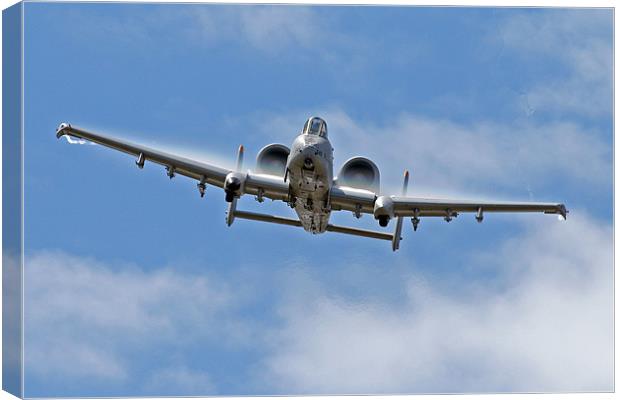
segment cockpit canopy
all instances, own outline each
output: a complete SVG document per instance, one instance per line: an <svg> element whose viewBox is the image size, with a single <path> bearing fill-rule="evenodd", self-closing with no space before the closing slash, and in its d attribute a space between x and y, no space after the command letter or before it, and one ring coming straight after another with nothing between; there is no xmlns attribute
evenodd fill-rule
<svg viewBox="0 0 620 400"><path fill-rule="evenodd" d="M312 117L307 120L304 126L303 130L303 134L316 135L327 138L327 126L326 122L322 119L318 117Z"/></svg>

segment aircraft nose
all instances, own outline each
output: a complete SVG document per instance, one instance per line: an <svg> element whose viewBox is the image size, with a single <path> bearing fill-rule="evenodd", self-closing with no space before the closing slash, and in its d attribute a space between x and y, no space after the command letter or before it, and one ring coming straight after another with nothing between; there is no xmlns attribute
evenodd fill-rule
<svg viewBox="0 0 620 400"><path fill-rule="evenodd" d="M315 153L315 151L312 146L306 146L299 148L294 156L295 160L301 163L304 163L306 159L312 159L312 158Z"/></svg>

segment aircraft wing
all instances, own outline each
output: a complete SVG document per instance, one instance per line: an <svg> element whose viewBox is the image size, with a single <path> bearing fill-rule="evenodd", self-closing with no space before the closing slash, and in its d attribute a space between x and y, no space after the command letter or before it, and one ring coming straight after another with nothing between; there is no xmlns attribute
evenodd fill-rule
<svg viewBox="0 0 620 400"><path fill-rule="evenodd" d="M67 135L71 137L82 139L126 153L136 157L136 165L142 169L146 160L166 167L168 176L172 178L176 173L199 181L198 185L201 195L204 194L204 185L209 184L223 188L227 177L230 173L236 171L183 157L106 135L95 133L64 123L58 127L56 134L58 138ZM251 194L276 200L286 200L288 196L288 185L282 178L270 175L256 174L249 171L242 174L244 178L244 194Z"/></svg>
<svg viewBox="0 0 620 400"><path fill-rule="evenodd" d="M431 199L395 196L391 198L393 204L394 216L401 216L409 217L420 216L436 216L445 217L452 213L459 213L463 212L480 213L480 218L483 212L540 212L548 214L561 214L565 219L567 211L563 204L551 203L523 202L498 202L476 201L451 200L443 199Z"/></svg>
<svg viewBox="0 0 620 400"><path fill-rule="evenodd" d="M392 250L396 251L399 247L404 217L411 217L414 231L417 230L421 217L442 217L449 222L460 213L465 212L475 213L475 217L478 222L482 222L484 212L539 212L547 214L557 214L566 219L567 211L564 204L556 203L473 201L459 200L419 198L406 196L409 175L406 171L403 187L403 192L401 196L378 196L371 191L345 187L333 186L330 195L330 200L333 210L345 210L352 211L356 217L360 218L362 213L373 214L374 218L378 220L380 226L387 226L390 219L396 219L395 230L392 236Z"/></svg>
<svg viewBox="0 0 620 400"><path fill-rule="evenodd" d="M390 218L399 217L442 217L450 219L460 213L476 213L476 217L481 221L484 212L539 212L549 214L557 214L566 218L567 211L565 205L558 203L479 201L421 198L402 196L377 196L369 191L343 187L334 187L331 193L332 206L336 209L347 210L354 212L373 214L377 217L384 214Z"/></svg>

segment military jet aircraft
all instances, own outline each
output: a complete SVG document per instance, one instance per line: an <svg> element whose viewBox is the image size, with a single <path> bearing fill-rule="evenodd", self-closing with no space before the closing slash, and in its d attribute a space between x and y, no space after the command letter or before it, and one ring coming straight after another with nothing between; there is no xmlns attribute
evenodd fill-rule
<svg viewBox="0 0 620 400"><path fill-rule="evenodd" d="M409 174L406 170L401 195L387 195L380 192L380 173L375 163L365 157L354 157L346 161L334 179L333 172L333 149L328 138L327 125L323 118L311 117L306 122L301 133L294 139L291 148L281 144L271 144L266 146L257 154L256 171L243 171L243 146L239 146L236 169L232 170L161 151L105 135L95 133L64 123L60 124L56 132L57 137L67 136L92 142L133 155L138 168L143 168L147 160L164 166L170 179L177 174L196 180L200 197L204 196L208 184L224 189L225 199L229 204L226 219L228 227L238 218L300 227L313 234L319 234L328 231L392 241L393 252L399 248L404 217L410 218L415 232L422 217L440 217L449 222L460 213L474 213L477 221L482 223L484 212L541 212L547 214L557 214L566 219L567 210L563 204L553 203L472 201L407 197ZM237 201L242 195L253 195L260 204L267 198L285 202L296 211L298 218L291 218L238 210ZM397 220L393 233L361 229L330 224L329 219L332 211L350 211L358 219L364 214L372 214L381 227L386 227L391 219Z"/></svg>

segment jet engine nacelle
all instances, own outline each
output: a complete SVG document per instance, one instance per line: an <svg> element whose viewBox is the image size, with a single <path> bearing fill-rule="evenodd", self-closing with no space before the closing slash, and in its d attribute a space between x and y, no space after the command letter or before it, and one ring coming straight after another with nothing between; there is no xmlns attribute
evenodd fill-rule
<svg viewBox="0 0 620 400"><path fill-rule="evenodd" d="M257 172L265 174L280 176L284 176L285 174L288 156L289 156L290 150L287 146L280 144L270 144L261 149L257 156L256 164Z"/></svg>
<svg viewBox="0 0 620 400"><path fill-rule="evenodd" d="M361 189L369 190L375 193L379 193L380 189L380 175L379 170L375 163L368 159L363 157L354 157L345 162L340 171L337 178L337 184L341 186L346 186Z"/></svg>

